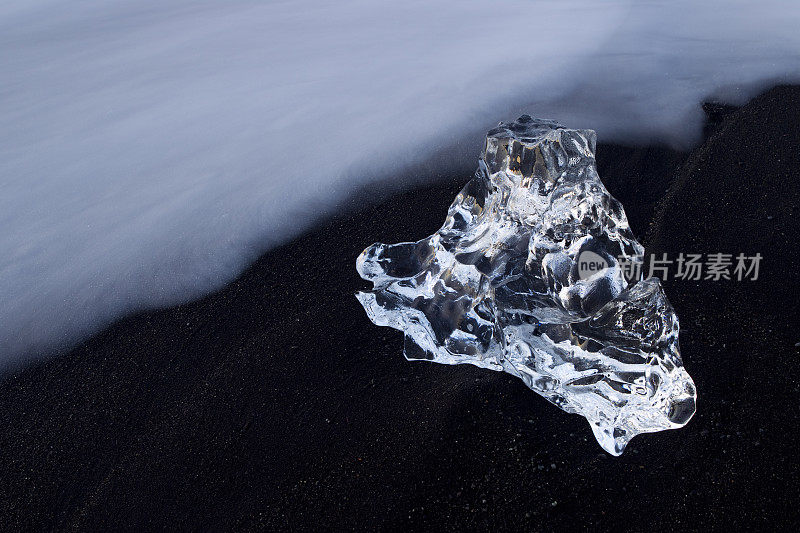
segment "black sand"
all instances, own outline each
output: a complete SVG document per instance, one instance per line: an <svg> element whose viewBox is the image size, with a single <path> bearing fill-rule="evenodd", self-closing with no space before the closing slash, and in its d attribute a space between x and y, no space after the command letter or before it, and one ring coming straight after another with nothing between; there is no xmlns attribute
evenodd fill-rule
<svg viewBox="0 0 800 533"><path fill-rule="evenodd" d="M371 325L352 293L365 285L353 269L356 255L374 241L395 242L420 238L438 229L451 200L469 176L442 177L440 185L398 196L387 203L332 220L314 232L266 255L225 289L196 303L125 319L63 356L27 369L0 382L0 523L3 529L293 529L362 528L562 530L798 529L798 463L796 452L799 398L798 238L800 209L800 87L772 89L740 110L720 116L705 143L689 155L658 147L599 146L600 177L625 206L634 228L653 252L759 252L765 257L758 282L666 282L666 289L685 329L680 336L685 364L699 388L697 416L684 429L637 437L619 459L602 452L584 419L560 411L509 376L467 366L453 367L403 360L400 333Z"/></svg>

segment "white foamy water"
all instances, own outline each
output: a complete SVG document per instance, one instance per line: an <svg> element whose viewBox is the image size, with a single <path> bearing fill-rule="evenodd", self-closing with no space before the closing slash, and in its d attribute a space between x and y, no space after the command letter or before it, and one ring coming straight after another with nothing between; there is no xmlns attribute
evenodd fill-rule
<svg viewBox="0 0 800 533"><path fill-rule="evenodd" d="M601 140L660 140L686 146L696 140L702 118L697 104L711 94L742 102L766 81L794 79L800 70L800 4L793 1L495 1L308 1L264 2L233 0L7 0L0 9L0 368L64 348L128 312L185 301L222 286L269 246L285 241L326 215L360 186L393 174L440 151L452 160L475 159L484 130L522 111L597 130Z"/></svg>

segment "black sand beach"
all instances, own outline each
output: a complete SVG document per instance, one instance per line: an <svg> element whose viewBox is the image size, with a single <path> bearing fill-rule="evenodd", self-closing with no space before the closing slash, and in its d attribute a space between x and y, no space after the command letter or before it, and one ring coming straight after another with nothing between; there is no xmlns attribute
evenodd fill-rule
<svg viewBox="0 0 800 533"><path fill-rule="evenodd" d="M687 154L660 147L598 146L598 168L606 187L623 203L633 228L650 253L760 253L764 257L758 281L665 281L665 289L682 322L681 345L685 366L696 382L699 396L697 415L684 429L636 437L621 458L610 457L597 445L584 419L561 412L510 376L466 366L453 367L403 360L401 333L372 325L352 294L365 285L354 269L355 258L369 243L420 239L440 227L449 203L470 176L441 176L437 185L399 195L380 205L358 208L265 255L224 290L193 303L124 319L63 356L24 369L0 381L0 523L3 529L200 530L447 529L664 531L722 529L796 529L800 515L795 431L798 426L800 316L797 308L800 280L800 87L776 87L736 111L710 106L714 121L703 144Z"/></svg>

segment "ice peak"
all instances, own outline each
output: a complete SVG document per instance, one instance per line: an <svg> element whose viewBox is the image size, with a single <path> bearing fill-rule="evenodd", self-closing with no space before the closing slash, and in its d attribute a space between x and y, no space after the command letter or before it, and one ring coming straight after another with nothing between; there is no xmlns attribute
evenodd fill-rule
<svg viewBox="0 0 800 533"><path fill-rule="evenodd" d="M505 371L522 379L526 385L562 409L586 417L603 449L618 456L634 435L684 426L694 413L696 394L693 381L683 367L678 346L679 323L658 279L626 276L621 264L639 260L644 248L633 238L622 205L609 194L598 177L594 157L595 131L567 129L555 121L534 119L525 114L513 123L502 124L488 133L485 150L476 173L452 204L440 231L418 242L389 245L377 243L365 249L356 262L360 275L375 286L357 295L373 323L405 331L405 357L449 364L467 363L490 369Z"/></svg>

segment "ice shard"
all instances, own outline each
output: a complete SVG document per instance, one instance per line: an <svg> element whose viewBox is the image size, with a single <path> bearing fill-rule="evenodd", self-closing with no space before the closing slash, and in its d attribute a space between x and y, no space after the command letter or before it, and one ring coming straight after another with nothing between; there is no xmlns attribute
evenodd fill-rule
<svg viewBox="0 0 800 533"><path fill-rule="evenodd" d="M375 288L356 294L372 322L405 332L405 358L451 364L467 363L516 375L535 391L565 411L587 418L601 447L618 456L635 435L684 426L695 412L696 393L693 381L683 367L678 344L679 322L657 278L641 279L642 248L630 230L622 205L608 193L598 176L595 160L596 132L566 128L554 121L533 119L525 114L513 123L503 123L489 132L476 173L455 199L440 230L422 241L389 245L376 242L357 258L357 272Z"/></svg>

